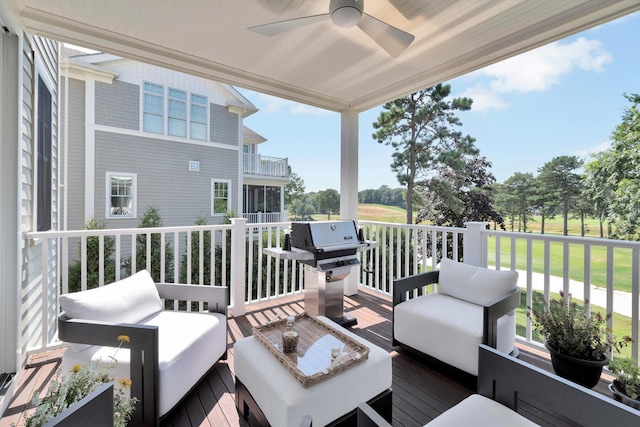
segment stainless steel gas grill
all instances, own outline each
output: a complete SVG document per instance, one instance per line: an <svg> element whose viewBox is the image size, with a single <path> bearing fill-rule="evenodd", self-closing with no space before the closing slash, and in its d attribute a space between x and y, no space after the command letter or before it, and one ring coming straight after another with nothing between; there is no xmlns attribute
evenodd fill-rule
<svg viewBox="0 0 640 427"><path fill-rule="evenodd" d="M323 315L343 326L351 326L357 323L355 317L344 314L344 280L350 273L352 267L360 264L357 253L369 247L372 242L366 242L358 232L355 221L319 221L317 222L293 222L289 237L291 249L287 247L277 250L265 249L265 253L279 258L294 259L305 264L305 311L311 315Z"/></svg>

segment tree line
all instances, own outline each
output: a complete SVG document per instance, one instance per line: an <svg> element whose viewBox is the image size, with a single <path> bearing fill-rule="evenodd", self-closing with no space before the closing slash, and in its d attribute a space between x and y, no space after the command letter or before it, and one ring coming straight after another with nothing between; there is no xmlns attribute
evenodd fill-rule
<svg viewBox="0 0 640 427"><path fill-rule="evenodd" d="M639 240L638 228L640 217L640 112L638 108L640 104L640 94L623 95L632 105L624 110L621 122L611 134L611 145L608 149L591 155L590 159L585 162L574 156L560 156L553 159L538 169L538 174L516 173L502 184L496 185L496 204L498 211L508 218L512 229L526 232L528 223L533 215L541 215L541 230L544 234L544 220L561 214L563 221L563 233L567 236L568 220L571 215L581 219L581 236L585 234L584 218L590 217L599 219L600 237L606 237L629 240Z"/></svg>

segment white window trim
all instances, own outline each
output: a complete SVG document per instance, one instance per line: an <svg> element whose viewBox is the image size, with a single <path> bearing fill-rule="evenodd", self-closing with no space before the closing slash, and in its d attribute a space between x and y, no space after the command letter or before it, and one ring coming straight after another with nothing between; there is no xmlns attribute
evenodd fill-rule
<svg viewBox="0 0 640 427"><path fill-rule="evenodd" d="M147 80L142 80L141 86L140 117L140 131L146 134L161 135L172 138L185 139L192 141L206 142L210 142L211 127L210 120L210 103L209 96L200 93L192 92L186 89L182 89L172 85L162 84ZM162 133L151 132L144 130L144 112L145 83L163 87L163 128ZM169 118L169 89L184 92L186 96L186 137L183 137L169 134L168 126ZM195 95L203 97L206 101L205 108L205 139L192 138L191 135L191 95Z"/></svg>
<svg viewBox="0 0 640 427"><path fill-rule="evenodd" d="M137 219L137 173L112 172L106 172L105 181L105 219ZM111 176L118 176L131 177L132 179L133 192L132 213L130 216L116 215L115 216L111 214Z"/></svg>
<svg viewBox="0 0 640 427"><path fill-rule="evenodd" d="M159 135L168 135L168 110L167 112L168 104L168 96L166 86L156 83L149 81L143 81L141 88L142 99L140 105L141 106L140 111L140 130L145 133ZM146 131L144 127L145 107L145 96L146 94L145 85L147 83L157 86L161 86L163 88L162 101L163 107L162 122L162 132L158 132ZM154 114L153 112L148 114Z"/></svg>
<svg viewBox="0 0 640 427"><path fill-rule="evenodd" d="M218 217L223 216L231 211L232 187L232 181L225 179L211 179L211 190L210 194L211 198L210 208L211 212L211 216ZM222 213L214 213L214 200L215 183L226 183L228 186L228 190L227 207L226 212Z"/></svg>

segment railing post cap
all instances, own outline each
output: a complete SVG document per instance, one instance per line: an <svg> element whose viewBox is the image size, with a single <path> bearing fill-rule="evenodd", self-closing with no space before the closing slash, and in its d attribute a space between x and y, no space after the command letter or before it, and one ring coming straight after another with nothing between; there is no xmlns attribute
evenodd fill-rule
<svg viewBox="0 0 640 427"><path fill-rule="evenodd" d="M231 218L231 222L233 225L238 224L238 225L242 224L246 224L247 223L247 219L245 218Z"/></svg>
<svg viewBox="0 0 640 427"><path fill-rule="evenodd" d="M476 227L479 226L483 226L485 227L490 224L489 222L485 221L468 221L463 224L467 227L474 226Z"/></svg>

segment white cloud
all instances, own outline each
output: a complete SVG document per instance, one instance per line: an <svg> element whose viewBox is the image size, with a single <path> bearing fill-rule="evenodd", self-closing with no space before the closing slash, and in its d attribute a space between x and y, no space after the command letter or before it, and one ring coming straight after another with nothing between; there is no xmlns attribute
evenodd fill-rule
<svg viewBox="0 0 640 427"><path fill-rule="evenodd" d="M584 159L591 157L593 154L601 152L611 148L611 142L607 140L602 142L596 146L581 150L573 150L572 154Z"/></svg>
<svg viewBox="0 0 640 427"><path fill-rule="evenodd" d="M489 77L488 88L483 84L479 83L466 91L465 95L474 98L473 110L506 108L507 104L499 98L499 94L518 92L522 93L548 90L551 86L560 84L561 80L576 69L592 72L603 72L606 64L612 62L613 58L604 48L601 42L581 37L570 43L564 43L556 42L489 66L475 72L470 77Z"/></svg>
<svg viewBox="0 0 640 427"><path fill-rule="evenodd" d="M496 92L493 92L481 84L477 84L474 86L469 88L461 94L456 96L467 97L473 99L472 111L482 111L494 109L504 109L508 107L508 104L500 98Z"/></svg>
<svg viewBox="0 0 640 427"><path fill-rule="evenodd" d="M322 115L329 114L330 111L303 104L272 96L266 94L258 93L258 102L255 102L259 107L262 112L273 113L278 113L284 111L296 115L308 115L306 114Z"/></svg>

